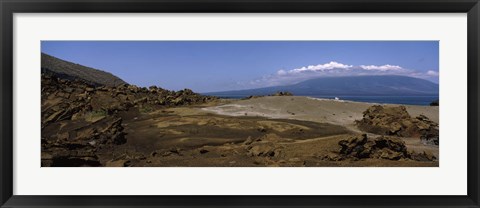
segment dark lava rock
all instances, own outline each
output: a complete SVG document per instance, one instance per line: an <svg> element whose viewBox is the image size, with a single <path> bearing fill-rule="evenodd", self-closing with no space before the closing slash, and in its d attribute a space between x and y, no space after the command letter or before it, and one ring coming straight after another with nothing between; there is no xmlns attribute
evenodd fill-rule
<svg viewBox="0 0 480 208"><path fill-rule="evenodd" d="M125 111L132 107L144 108L167 107L183 105L188 105L208 102L216 99L216 97L197 94L188 89L181 90L176 92L166 90L156 87L144 88L140 88L134 85L123 84L115 87L101 86L93 86L81 80L71 80L63 79L50 75L42 74L42 78L41 82L42 86L41 94L42 106L42 126L55 122L72 119L73 114L84 115L94 112L103 112L108 115L114 114L120 111Z"/></svg>
<svg viewBox="0 0 480 208"><path fill-rule="evenodd" d="M101 165L96 154L97 149L109 146L122 144L126 143L125 134L121 125L123 119L113 117L111 118L106 118L90 124L89 123L73 122L63 122L63 128L54 128L57 126L48 126L44 130L49 132L42 132L42 166L101 166Z"/></svg>
<svg viewBox="0 0 480 208"><path fill-rule="evenodd" d="M404 106L394 107L385 107L378 105L374 105L366 110L363 114L363 119L355 121L358 128L364 131L381 135L405 137L416 137L428 144L439 145L439 128L438 124L421 115L414 118L410 116Z"/></svg>
<svg viewBox="0 0 480 208"><path fill-rule="evenodd" d="M408 151L404 141L397 137L379 136L374 138L370 138L365 134L353 136L343 140L339 141L340 150L336 153L331 153L323 156L323 159L333 161L340 161L348 159L358 160L363 159L373 159L398 160L408 159L420 161L432 161L436 160L436 157L430 154L424 152L420 154Z"/></svg>
<svg viewBox="0 0 480 208"><path fill-rule="evenodd" d="M292 96L294 95L290 92L284 91L280 91L273 94L267 95L265 96ZM255 98L266 97L263 95L251 95L242 99L251 99Z"/></svg>
<svg viewBox="0 0 480 208"><path fill-rule="evenodd" d="M59 77L55 74L49 73L42 73L41 80L41 104L42 166L105 166L99 162L96 153L98 149L124 144L126 140L122 125L122 120L117 113L121 111L127 111L135 106L141 112L148 112L157 108L204 103L216 99L216 97L199 95L187 89L175 92L156 87L142 88L124 83L113 85L106 85L92 84L82 79Z"/></svg>
<svg viewBox="0 0 480 208"><path fill-rule="evenodd" d="M341 147L340 154L351 157L360 158L358 159L367 158L373 158L393 160L398 160L402 158L409 158L408 154L407 149L404 142L398 138L381 136L373 139L369 139L366 134L362 134L364 135L348 138L350 139L342 140L338 143Z"/></svg>
<svg viewBox="0 0 480 208"><path fill-rule="evenodd" d="M424 151L425 152L419 153L414 153L416 152L411 153L411 159L418 161L433 161L438 159L433 155Z"/></svg>
<svg viewBox="0 0 480 208"><path fill-rule="evenodd" d="M294 95L290 92L284 91L281 91L277 92L271 95L272 96L292 96Z"/></svg>
<svg viewBox="0 0 480 208"><path fill-rule="evenodd" d="M242 144L245 145L245 149L247 150L247 156L254 157L280 157L282 153L283 147L284 146L277 144L282 141L283 141L283 139L274 134L266 134L266 135L253 139L250 137L246 138L248 139Z"/></svg>

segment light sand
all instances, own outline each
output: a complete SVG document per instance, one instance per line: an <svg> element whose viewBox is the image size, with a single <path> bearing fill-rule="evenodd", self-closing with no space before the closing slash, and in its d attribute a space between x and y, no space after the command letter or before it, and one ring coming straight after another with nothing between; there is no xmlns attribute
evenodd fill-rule
<svg viewBox="0 0 480 208"><path fill-rule="evenodd" d="M202 108L205 111L221 115L236 116L260 116L264 117L302 120L341 125L349 127L353 125L355 120L360 120L363 116L363 112L369 107L373 105L398 106L391 104L383 104L367 103L339 100L321 99L299 96L270 96L245 100L234 101L228 104L218 106ZM405 105L411 116L424 115L433 121L439 123L438 106L423 106Z"/></svg>

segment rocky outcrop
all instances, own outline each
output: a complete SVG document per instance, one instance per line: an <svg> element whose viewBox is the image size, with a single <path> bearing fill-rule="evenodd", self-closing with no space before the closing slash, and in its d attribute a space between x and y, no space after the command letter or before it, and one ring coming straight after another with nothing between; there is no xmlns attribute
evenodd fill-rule
<svg viewBox="0 0 480 208"><path fill-rule="evenodd" d="M396 160L394 161L402 160L431 161L436 160L436 157L425 152L421 153L417 153L408 151L404 141L398 138L394 137L381 136L375 137L369 137L365 134L353 136L338 142L340 148L338 152L332 153L323 157L323 159L333 161L352 160L373 159Z"/></svg>
<svg viewBox="0 0 480 208"><path fill-rule="evenodd" d="M101 165L96 155L96 150L109 146L122 144L126 142L125 136L122 125L122 119L117 117L107 117L93 123L81 122L62 122L62 128L58 128L58 125L47 126L42 132L42 166L99 166Z"/></svg>
<svg viewBox="0 0 480 208"><path fill-rule="evenodd" d="M439 128L438 124L430 120L426 117L422 115L415 117L411 117L404 106L392 107L386 107L378 105L374 105L366 110L363 114L363 119L356 121L356 124L360 130L381 135L405 137L415 137L419 138L424 142L429 144L438 145L439 143Z"/></svg>
<svg viewBox="0 0 480 208"><path fill-rule="evenodd" d="M124 84L115 87L101 86L95 86L78 79L74 80L64 79L42 73L41 105L42 166L105 166L99 162L96 154L97 150L125 143L126 139L122 124L122 119L117 113L134 108L139 111L147 112L157 108L195 104L207 102L216 99L215 97L199 95L187 89L175 92L162 89L154 86L147 88Z"/></svg>
<svg viewBox="0 0 480 208"><path fill-rule="evenodd" d="M364 158L372 158L381 159L396 160L408 158L409 156L404 142L398 138L381 136L375 138L369 139L366 134L358 136L349 138L345 140L341 140L338 144L342 147L339 152L341 156L350 157L361 159Z"/></svg>
<svg viewBox="0 0 480 208"><path fill-rule="evenodd" d="M244 141L243 145L245 145L245 149L247 150L247 156L254 157L275 157L277 158L281 156L282 152L283 146L279 143L284 140L276 135L277 134L267 134L265 135L254 139L250 137L248 139Z"/></svg>
<svg viewBox="0 0 480 208"><path fill-rule="evenodd" d="M143 109L159 106L176 106L193 104L207 102L215 99L215 97L209 96L203 96L195 93L188 89L177 91L169 91L153 86L149 88L142 87L138 87L134 85L122 85L115 87L110 87L102 86L96 87L79 80L72 81L42 74L42 127L53 122L75 119L87 116L108 116L120 111L125 111L132 107Z"/></svg>
<svg viewBox="0 0 480 208"><path fill-rule="evenodd" d="M425 144L438 145L439 145L439 125L436 123L430 120L425 116L424 115L420 115L420 116L415 117L416 122L415 123L420 133L420 138Z"/></svg>
<svg viewBox="0 0 480 208"><path fill-rule="evenodd" d="M277 92L269 96L292 96L294 95L290 92L286 91L281 91Z"/></svg>

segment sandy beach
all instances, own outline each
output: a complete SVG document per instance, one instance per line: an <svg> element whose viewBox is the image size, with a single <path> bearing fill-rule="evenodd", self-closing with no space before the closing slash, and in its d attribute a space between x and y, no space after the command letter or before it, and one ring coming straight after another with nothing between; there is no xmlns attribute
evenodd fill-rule
<svg viewBox="0 0 480 208"><path fill-rule="evenodd" d="M302 120L341 125L348 127L353 130L357 130L353 126L355 120L361 120L364 110L373 105L382 105L375 103L366 103L342 100L322 99L300 96L268 96L259 98L244 100L239 100L231 101L227 104L210 107L202 108L202 110L220 115L235 116L259 116L269 118L281 118ZM424 106L404 105L412 116L416 116L423 114L435 122L439 123L439 117L438 106ZM392 104L382 104L385 106L400 106Z"/></svg>

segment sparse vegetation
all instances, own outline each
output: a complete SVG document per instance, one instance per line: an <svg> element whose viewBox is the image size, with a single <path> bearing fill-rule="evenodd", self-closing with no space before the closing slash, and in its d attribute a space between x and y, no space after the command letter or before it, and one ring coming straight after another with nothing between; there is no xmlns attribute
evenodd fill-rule
<svg viewBox="0 0 480 208"><path fill-rule="evenodd" d="M94 122L106 117L108 115L106 111L104 110L96 110L88 112L87 112L84 117L86 121L93 122Z"/></svg>
<svg viewBox="0 0 480 208"><path fill-rule="evenodd" d="M142 113L149 113L154 111L155 109L150 106L140 106L139 108L139 112Z"/></svg>
<svg viewBox="0 0 480 208"><path fill-rule="evenodd" d="M286 91L277 91L276 93L267 95L263 96L265 95L252 95L245 98L243 99L247 99L258 98L268 96L293 96L293 93Z"/></svg>

